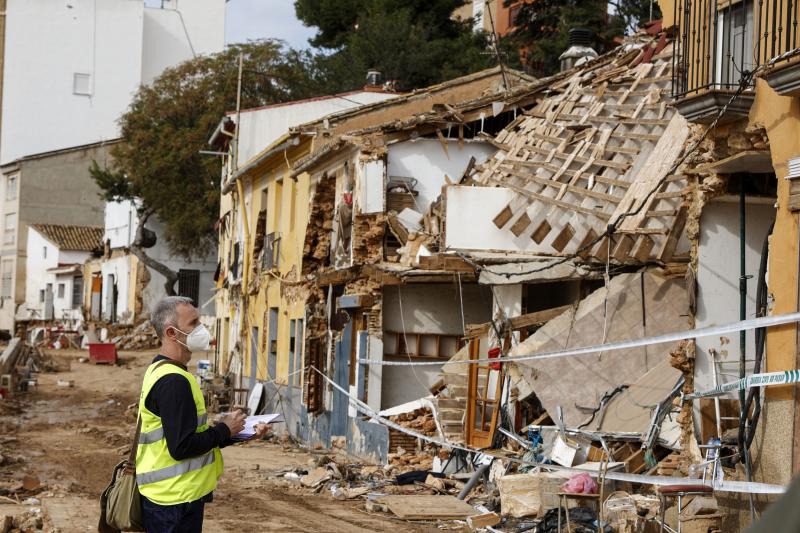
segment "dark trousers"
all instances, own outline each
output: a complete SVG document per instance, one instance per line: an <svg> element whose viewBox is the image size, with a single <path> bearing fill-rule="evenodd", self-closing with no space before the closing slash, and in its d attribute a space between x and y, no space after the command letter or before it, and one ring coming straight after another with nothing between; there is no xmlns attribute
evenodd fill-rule
<svg viewBox="0 0 800 533"><path fill-rule="evenodd" d="M204 504L208 501L207 497L191 502L173 505L159 505L142 496L142 512L143 524L147 533L200 533L202 530L204 510Z"/></svg>

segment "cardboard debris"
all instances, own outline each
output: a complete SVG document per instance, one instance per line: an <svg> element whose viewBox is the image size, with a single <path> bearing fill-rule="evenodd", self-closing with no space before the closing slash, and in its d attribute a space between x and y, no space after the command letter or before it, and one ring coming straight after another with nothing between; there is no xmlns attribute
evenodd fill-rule
<svg viewBox="0 0 800 533"><path fill-rule="evenodd" d="M541 472L543 473L519 474L514 474L502 477L497 480L497 486L500 493L501 515L518 518L540 515L546 510L557 506L557 494L561 485L567 478L558 474Z"/></svg>
<svg viewBox="0 0 800 533"><path fill-rule="evenodd" d="M316 488L326 481L331 480L331 472L325 468L316 468L300 478L300 483L304 486L312 488Z"/></svg>
<svg viewBox="0 0 800 533"><path fill-rule="evenodd" d="M462 520L481 513L467 503L453 496L445 495L393 495L381 498L380 502L386 504L390 510L401 519L410 520Z"/></svg>
<svg viewBox="0 0 800 533"><path fill-rule="evenodd" d="M500 516L493 512L489 512L483 514L467 517L467 524L473 531L481 528L491 527L497 525L501 520Z"/></svg>

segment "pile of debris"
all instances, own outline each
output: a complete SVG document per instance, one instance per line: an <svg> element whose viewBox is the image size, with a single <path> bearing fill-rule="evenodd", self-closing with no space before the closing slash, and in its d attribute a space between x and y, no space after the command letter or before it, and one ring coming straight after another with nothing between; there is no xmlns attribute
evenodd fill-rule
<svg viewBox="0 0 800 533"><path fill-rule="evenodd" d="M410 412L391 416L390 415L389 420L413 431L429 436L435 436L438 432L436 422L433 414L431 408L420 408Z"/></svg>
<svg viewBox="0 0 800 533"><path fill-rule="evenodd" d="M122 334L118 328L116 336L112 337L111 342L120 350L142 350L158 348L160 344L155 331L149 321L145 320L129 331Z"/></svg>
<svg viewBox="0 0 800 533"><path fill-rule="evenodd" d="M17 392L23 392L37 383L36 374L43 372L57 372L67 370L68 362L57 360L53 357L44 353L38 346L33 346L22 341L18 338L13 338L4 349L0 355L0 398L6 398Z"/></svg>

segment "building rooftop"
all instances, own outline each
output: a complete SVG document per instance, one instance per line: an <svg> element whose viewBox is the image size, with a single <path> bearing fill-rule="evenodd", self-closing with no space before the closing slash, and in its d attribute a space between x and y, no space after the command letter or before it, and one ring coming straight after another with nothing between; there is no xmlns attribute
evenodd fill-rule
<svg viewBox="0 0 800 533"><path fill-rule="evenodd" d="M104 231L103 227L67 225L40 224L36 224L31 226L44 237L55 245L61 250L78 251L91 251L99 248Z"/></svg>

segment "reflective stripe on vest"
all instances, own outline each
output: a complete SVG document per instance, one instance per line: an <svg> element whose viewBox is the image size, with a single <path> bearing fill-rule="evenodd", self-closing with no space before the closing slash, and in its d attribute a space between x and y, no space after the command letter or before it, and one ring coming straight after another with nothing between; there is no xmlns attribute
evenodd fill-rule
<svg viewBox="0 0 800 533"><path fill-rule="evenodd" d="M199 469L211 464L215 461L214 449L204 455L192 458L159 470L152 471L136 475L136 479L139 486L143 486L149 484L161 481Z"/></svg>
<svg viewBox="0 0 800 533"><path fill-rule="evenodd" d="M155 363L145 372L139 404L139 409L142 425L136 457L136 479L142 496L159 505L172 505L194 501L213 491L216 486L223 469L223 458L218 447L198 456L177 460L170 455L160 417L146 408L145 401L152 387L163 377L169 374L178 374L184 377L189 383L196 411L197 425L195 432L201 433L209 429L204 398L196 379L183 368L176 365Z"/></svg>
<svg viewBox="0 0 800 533"><path fill-rule="evenodd" d="M151 444L159 441L164 437L163 426L156 429L145 433L140 433L139 440L139 444ZM197 425L199 427L205 425L207 422L208 417L207 413L202 413L204 414L198 416Z"/></svg>

